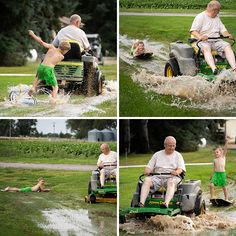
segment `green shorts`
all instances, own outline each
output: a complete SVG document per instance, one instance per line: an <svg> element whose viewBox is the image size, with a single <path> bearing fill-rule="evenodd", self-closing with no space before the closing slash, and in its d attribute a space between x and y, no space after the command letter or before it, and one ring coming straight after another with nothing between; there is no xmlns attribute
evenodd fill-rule
<svg viewBox="0 0 236 236"><path fill-rule="evenodd" d="M212 183L216 186L222 187L226 186L227 182L226 184L226 173L224 172L214 172L214 174L211 180L211 184Z"/></svg>
<svg viewBox="0 0 236 236"><path fill-rule="evenodd" d="M20 191L21 192L25 193L30 192L32 192L32 188L30 187L24 187L26 188L21 188Z"/></svg>
<svg viewBox="0 0 236 236"><path fill-rule="evenodd" d="M37 75L39 79L39 80L43 80L46 81L46 85L50 85L54 87L58 86L57 80L54 72L54 68L49 66L46 66L42 64L40 64L37 70Z"/></svg>

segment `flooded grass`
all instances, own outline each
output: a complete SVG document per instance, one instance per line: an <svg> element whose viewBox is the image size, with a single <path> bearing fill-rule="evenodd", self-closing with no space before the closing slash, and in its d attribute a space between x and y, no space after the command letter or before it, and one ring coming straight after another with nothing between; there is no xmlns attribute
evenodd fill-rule
<svg viewBox="0 0 236 236"><path fill-rule="evenodd" d="M91 172L68 171L28 170L6 168L1 168L0 187L1 189L7 186L13 186L18 187L31 186L36 181L38 177L43 176L46 180L46 186L52 190L48 193L14 193L0 192L0 217L1 223L0 225L1 235L9 236L22 235L28 236L35 235L101 235L116 235L116 206L113 204L100 203L102 204L88 204L84 202L84 197L87 193L87 187ZM66 230L68 234L64 234Z"/></svg>

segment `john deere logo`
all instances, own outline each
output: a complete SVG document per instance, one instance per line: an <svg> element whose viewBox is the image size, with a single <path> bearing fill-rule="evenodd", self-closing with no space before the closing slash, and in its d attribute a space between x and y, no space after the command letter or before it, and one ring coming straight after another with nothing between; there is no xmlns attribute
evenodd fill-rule
<svg viewBox="0 0 236 236"><path fill-rule="evenodd" d="M69 68L65 66L65 68L64 66L61 70L61 73L66 74L70 73L69 72Z"/></svg>

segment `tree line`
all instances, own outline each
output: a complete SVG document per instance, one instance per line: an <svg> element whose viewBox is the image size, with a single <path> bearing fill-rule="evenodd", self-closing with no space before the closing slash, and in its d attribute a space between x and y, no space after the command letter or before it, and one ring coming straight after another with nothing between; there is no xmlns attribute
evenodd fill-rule
<svg viewBox="0 0 236 236"><path fill-rule="evenodd" d="M201 139L204 138L211 142L222 143L224 142L224 135L223 128L225 124L225 120L152 120L144 119L142 120L120 120L120 134L119 138L120 152L123 153L143 153L154 152L163 149L163 142L166 136L170 135L175 137L177 141L177 150L185 152L190 151L196 151L201 143Z"/></svg>
<svg viewBox="0 0 236 236"><path fill-rule="evenodd" d="M62 132L58 134L56 133L51 133L43 134L42 132L38 132L37 127L37 119L21 119L17 120L13 119L4 119L0 120L0 136L11 137L27 136L34 137L52 137L65 138L69 138L73 137L81 139L86 138L89 130L96 128L101 130L106 128L110 129L111 128L116 128L116 120L76 120L70 119L66 121L67 130L68 129L70 129L72 133L65 133L67 134L62 133Z"/></svg>

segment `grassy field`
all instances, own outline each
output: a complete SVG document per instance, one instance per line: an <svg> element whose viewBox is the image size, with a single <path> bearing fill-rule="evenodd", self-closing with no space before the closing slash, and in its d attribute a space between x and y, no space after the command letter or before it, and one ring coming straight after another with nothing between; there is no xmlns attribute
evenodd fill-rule
<svg viewBox="0 0 236 236"><path fill-rule="evenodd" d="M7 168L5 169L1 169L0 188L4 188L7 186L21 187L32 186L38 178L42 176L46 179L47 187L51 189L51 192L47 193L14 193L0 192L0 222L0 234L6 236L16 236L20 235L29 236L54 235L58 235L58 232L48 230L44 230L37 225L42 224L47 224L47 220L42 216L42 211L47 210L49 211L54 209L61 210L66 209L79 211L82 209L88 210L87 215L84 215L84 218L89 217L91 223L91 227L98 232L99 235L116 235L116 208L115 204L111 204L103 203L92 205L84 202L84 197L87 193L87 186L91 173L87 172L71 171L58 171L36 170L23 170ZM100 226L105 223L106 227ZM86 229L83 229L82 236ZM73 235L72 231L68 234Z"/></svg>
<svg viewBox="0 0 236 236"><path fill-rule="evenodd" d="M123 116L190 116L221 116L232 115L226 112L223 114L220 112L212 114L204 110L194 109L185 109L170 107L171 96L164 96L149 92L146 91L131 80L131 75L138 69L120 61L120 115ZM189 37L189 31L194 17L171 17L149 16L120 16L120 35L126 35L131 39L147 39L152 42L155 41L163 43L168 48L170 43L179 40L186 42ZM234 35L236 35L236 31L234 24L236 17L229 18L225 17L221 18L229 31ZM164 68L162 72L158 71L158 74L164 74ZM139 26L145 26L141 30ZM234 45L234 50L236 50L236 45Z"/></svg>
<svg viewBox="0 0 236 236"><path fill-rule="evenodd" d="M55 112L53 107L46 104L39 104L33 107L31 106L23 107L5 106L0 104L1 110L1 116L32 116L32 114L39 113L47 111L50 116L54 116ZM35 77L33 76L1 76L0 79L1 79L0 98L0 102L3 102L8 99L8 87L23 84L31 85L33 82ZM38 66L38 62L36 63L31 63L21 67L0 67L0 74L6 74L4 73L13 74L17 73L28 74L35 74ZM102 103L96 106L101 109L105 111L101 113L92 112L84 115L87 116L98 116L115 117L117 108L116 105L116 100L111 100ZM107 64L109 65L100 66L100 68L105 77L106 80L111 81L117 80L117 73L116 64ZM73 105L82 103L85 98L85 96L71 95L70 100Z"/></svg>
<svg viewBox="0 0 236 236"><path fill-rule="evenodd" d="M73 164L87 164L96 165L98 157L100 154L100 147L101 143L97 142L78 142L64 141L42 140L0 140L0 161L5 162L15 162L38 163ZM109 145L111 148L111 150L116 150L116 142L110 142Z"/></svg>
<svg viewBox="0 0 236 236"><path fill-rule="evenodd" d="M138 181L138 177L143 173L144 167L140 168L130 168L120 169L120 207L129 207L130 203ZM202 182L202 187L205 192L209 191L208 187L209 181L210 176L212 172L212 168L211 164L206 166L186 166L187 172L185 179L200 179ZM208 162L212 162L214 157L212 151L212 147L200 149L198 152L182 153L185 163ZM133 154L128 156L127 163L125 156L120 156L120 165L146 165L151 158L152 154L137 155ZM231 177L227 180L231 181L234 180L236 176L235 172L236 164L236 150L229 150L227 155L226 172L228 177ZM219 188L218 191L222 191Z"/></svg>

